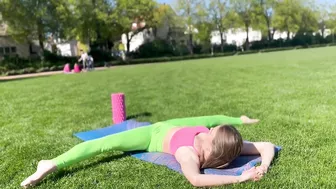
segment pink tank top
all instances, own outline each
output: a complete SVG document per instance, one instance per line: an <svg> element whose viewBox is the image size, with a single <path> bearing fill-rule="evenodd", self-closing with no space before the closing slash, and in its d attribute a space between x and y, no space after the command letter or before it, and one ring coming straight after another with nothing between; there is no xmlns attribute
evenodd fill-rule
<svg viewBox="0 0 336 189"><path fill-rule="evenodd" d="M202 126L198 126L196 127L188 127L182 128L174 133L170 141L170 150L171 154L175 154L175 153L179 147L186 146L190 146L194 147L194 137L200 133L208 133L209 131L210 130L206 127Z"/></svg>

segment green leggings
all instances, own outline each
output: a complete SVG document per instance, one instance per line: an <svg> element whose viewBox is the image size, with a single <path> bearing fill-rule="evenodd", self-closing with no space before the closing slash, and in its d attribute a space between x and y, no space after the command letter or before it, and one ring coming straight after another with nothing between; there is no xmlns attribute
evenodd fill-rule
<svg viewBox="0 0 336 189"><path fill-rule="evenodd" d="M56 165L58 169L60 169L89 158L107 151L134 151L143 150L151 152L162 152L163 148L163 140L170 128L174 127L185 126L205 126L209 128L224 124L231 124L233 125L242 124L241 118L235 118L222 115L216 115L214 116L208 116L174 119L156 123L149 126L141 127L130 130L107 136L97 139L81 143L75 146L68 151L52 160Z"/></svg>

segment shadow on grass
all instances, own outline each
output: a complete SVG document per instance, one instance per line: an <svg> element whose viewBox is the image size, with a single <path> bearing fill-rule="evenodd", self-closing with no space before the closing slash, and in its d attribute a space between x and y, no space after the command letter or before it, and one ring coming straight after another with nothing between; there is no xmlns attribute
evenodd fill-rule
<svg viewBox="0 0 336 189"><path fill-rule="evenodd" d="M136 119L142 117L148 117L152 116L152 113L148 112L145 112L141 113L133 115L127 116L126 120L127 118L127 120L132 119Z"/></svg>
<svg viewBox="0 0 336 189"><path fill-rule="evenodd" d="M93 167L116 160L121 158L129 156L131 154L123 153L125 154L113 155L111 157L107 157L96 161L87 165L75 167L70 170L64 170L58 171L54 174L48 178L47 178L37 185L39 185L43 183L47 180L51 180L54 182L56 182L66 176L72 175L81 170L87 169Z"/></svg>

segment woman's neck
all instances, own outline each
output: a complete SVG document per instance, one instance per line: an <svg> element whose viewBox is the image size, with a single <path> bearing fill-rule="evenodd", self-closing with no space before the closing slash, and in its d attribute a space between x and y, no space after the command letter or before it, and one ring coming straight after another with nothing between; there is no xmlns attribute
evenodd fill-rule
<svg viewBox="0 0 336 189"><path fill-rule="evenodd" d="M198 156L199 156L200 163L202 164L203 162L203 153L202 144L204 140L202 134L203 133L196 135L194 141L194 147Z"/></svg>

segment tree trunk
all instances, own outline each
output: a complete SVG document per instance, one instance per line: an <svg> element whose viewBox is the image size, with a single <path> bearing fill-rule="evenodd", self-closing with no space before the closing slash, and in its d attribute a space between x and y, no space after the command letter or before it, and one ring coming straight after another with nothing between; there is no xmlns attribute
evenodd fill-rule
<svg viewBox="0 0 336 189"><path fill-rule="evenodd" d="M126 45L127 51L126 49L127 55L130 51L130 42L131 40L129 36L129 34L127 31L126 35L127 41Z"/></svg>
<svg viewBox="0 0 336 189"><path fill-rule="evenodd" d="M153 27L153 33L155 39L157 36L157 27Z"/></svg>
<svg viewBox="0 0 336 189"><path fill-rule="evenodd" d="M266 22L268 34L268 40L269 42L273 40L271 32L271 27L270 29L271 23L271 22L269 18L265 13L264 16Z"/></svg>
<svg viewBox="0 0 336 189"><path fill-rule="evenodd" d="M220 30L219 30L221 42L221 52L225 51L224 50L224 45L223 32Z"/></svg>
<svg viewBox="0 0 336 189"><path fill-rule="evenodd" d="M245 46L246 50L249 50L249 29L248 24L245 24L247 37L246 38L246 45L245 43L246 47Z"/></svg>
<svg viewBox="0 0 336 189"><path fill-rule="evenodd" d="M44 36L43 27L41 20L40 19L37 23L37 27L38 37L40 47L42 52L44 51L44 42L43 44L44 40L44 38L43 34Z"/></svg>
<svg viewBox="0 0 336 189"><path fill-rule="evenodd" d="M268 20L268 25L267 23L268 27L268 39L270 43L272 40L273 40L271 32L270 24Z"/></svg>
<svg viewBox="0 0 336 189"><path fill-rule="evenodd" d="M274 27L272 32L271 36L272 34L272 39L274 39L274 37L276 30Z"/></svg>
<svg viewBox="0 0 336 189"><path fill-rule="evenodd" d="M189 35L189 42L190 54L193 55L193 36L191 32Z"/></svg>
<svg viewBox="0 0 336 189"><path fill-rule="evenodd" d="M290 40L290 32L287 28L287 40Z"/></svg>
<svg viewBox="0 0 336 189"><path fill-rule="evenodd" d="M100 24L97 20L97 14L95 13L96 7L97 9L96 0L92 0L93 11L92 9L93 13L94 11L93 22L94 22L96 26L95 25L95 30L97 37L96 42L98 42L98 44L96 43L98 46L99 48L100 46L102 41L101 40Z"/></svg>
<svg viewBox="0 0 336 189"><path fill-rule="evenodd" d="M168 30L166 38L167 41L170 41L172 32L171 29L172 31L171 27L168 27Z"/></svg>

